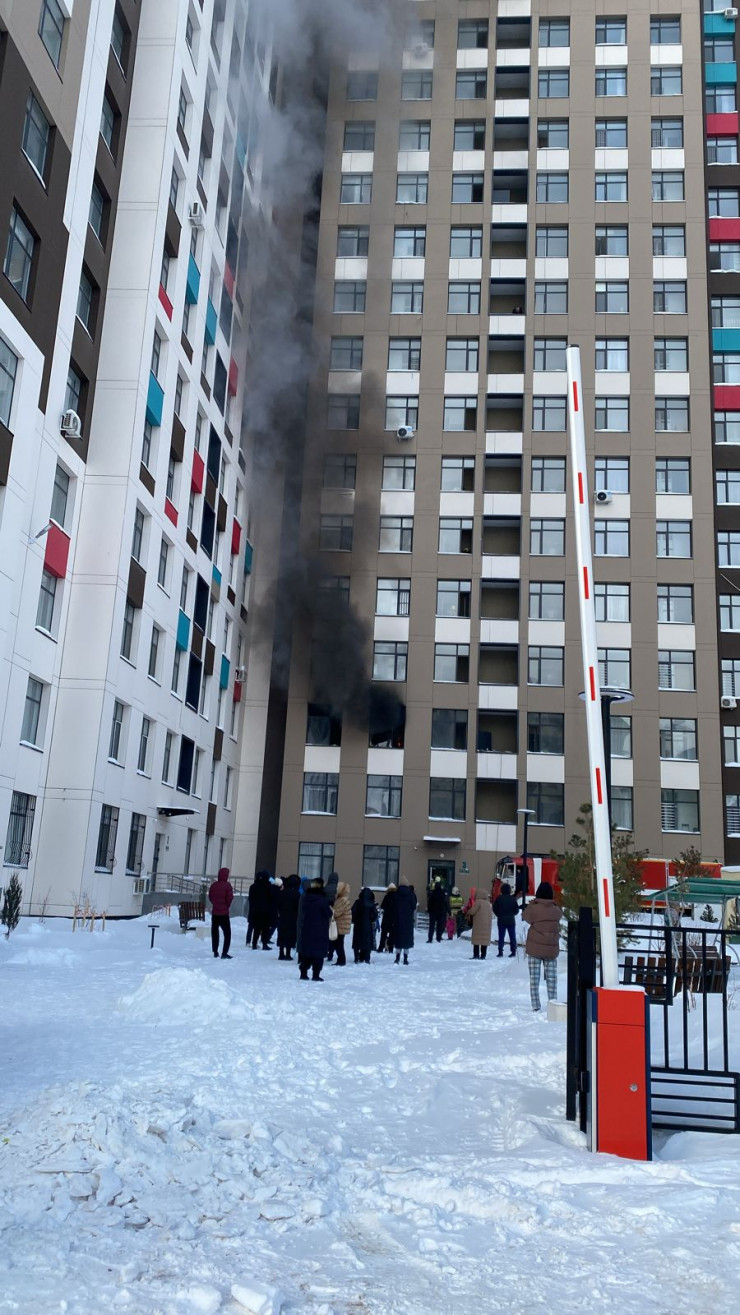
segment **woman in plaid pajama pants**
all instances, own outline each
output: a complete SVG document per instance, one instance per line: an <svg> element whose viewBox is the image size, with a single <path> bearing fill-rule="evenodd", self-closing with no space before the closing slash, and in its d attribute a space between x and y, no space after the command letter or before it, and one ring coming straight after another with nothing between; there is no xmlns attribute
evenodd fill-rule
<svg viewBox="0 0 740 1315"><path fill-rule="evenodd" d="M548 1000L555 1000L557 996L557 959L559 952L559 927L561 916L560 910L554 902L553 889L549 882L541 882L537 889L534 900L528 904L522 916L530 928L525 947L528 960L532 1009L535 1013L541 1010L539 989L542 968L544 970Z"/></svg>

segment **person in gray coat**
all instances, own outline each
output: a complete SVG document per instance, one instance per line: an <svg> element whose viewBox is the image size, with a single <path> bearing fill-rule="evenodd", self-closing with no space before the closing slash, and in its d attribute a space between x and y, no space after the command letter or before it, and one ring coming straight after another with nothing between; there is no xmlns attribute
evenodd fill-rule
<svg viewBox="0 0 740 1315"><path fill-rule="evenodd" d="M473 958L485 960L488 947L491 941L491 934L493 914L490 898L485 890L482 888L476 892L476 897L470 909L472 932Z"/></svg>

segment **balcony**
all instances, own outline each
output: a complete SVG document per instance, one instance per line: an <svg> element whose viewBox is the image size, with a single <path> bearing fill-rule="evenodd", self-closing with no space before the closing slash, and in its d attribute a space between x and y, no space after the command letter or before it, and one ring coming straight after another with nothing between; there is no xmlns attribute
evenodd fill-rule
<svg viewBox="0 0 740 1315"><path fill-rule="evenodd" d="M529 58L518 65L509 63L502 65L497 64L494 77L494 96L495 102L529 101L531 76L529 64Z"/></svg>
<svg viewBox="0 0 740 1315"><path fill-rule="evenodd" d="M516 780L506 781L476 780L475 823L493 823L509 827L516 827L517 817L518 784Z"/></svg>
<svg viewBox="0 0 740 1315"><path fill-rule="evenodd" d="M525 168L528 164L529 140L529 121L526 117L519 119L508 117L504 119L494 121L493 133L494 167L500 168L496 156L500 156L509 161L512 166L517 167L511 157L523 155L526 157Z"/></svg>
<svg viewBox="0 0 740 1315"><path fill-rule="evenodd" d="M519 337L525 333L524 318L526 307L526 281L522 279L505 280L491 279L489 293L489 313L491 320L489 330L492 337L502 337L508 334Z"/></svg>
<svg viewBox="0 0 740 1315"><path fill-rule="evenodd" d="M526 226L519 225L515 226L497 225L491 229L491 279L502 282L511 281L519 286L526 277L527 236Z"/></svg>
<svg viewBox="0 0 740 1315"><path fill-rule="evenodd" d="M515 764L518 746L518 716L516 712L493 713L479 711L477 727L477 747L478 755L491 754L513 759Z"/></svg>
<svg viewBox="0 0 740 1315"><path fill-rule="evenodd" d="M478 680L479 686L503 686L516 687L518 683L519 657L519 648L517 644L481 644L479 651L479 665Z"/></svg>
<svg viewBox="0 0 740 1315"><path fill-rule="evenodd" d="M518 625L520 606L520 590L518 582L504 581L481 581L481 624L490 622L494 625L500 622L514 622Z"/></svg>
<svg viewBox="0 0 740 1315"><path fill-rule="evenodd" d="M496 24L496 50L524 50L529 51L531 44L531 18L523 17L499 17Z"/></svg>
<svg viewBox="0 0 740 1315"><path fill-rule="evenodd" d="M487 387L488 393L495 395L524 393L524 342L522 337L517 336L510 338L497 337L489 339L488 367L488 380Z"/></svg>
<svg viewBox="0 0 740 1315"><path fill-rule="evenodd" d="M483 523L482 550L483 554L495 556L519 557L521 553L521 519L514 517L484 517Z"/></svg>
<svg viewBox="0 0 740 1315"><path fill-rule="evenodd" d="M486 431L502 433L508 431L514 433L521 434L524 426L523 399L521 392L515 395L507 394L497 394L486 396Z"/></svg>

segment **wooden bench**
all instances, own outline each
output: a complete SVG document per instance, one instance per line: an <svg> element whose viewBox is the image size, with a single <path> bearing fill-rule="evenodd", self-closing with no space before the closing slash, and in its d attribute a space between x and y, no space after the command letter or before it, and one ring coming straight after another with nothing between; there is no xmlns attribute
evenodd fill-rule
<svg viewBox="0 0 740 1315"><path fill-rule="evenodd" d="M205 923L205 904L201 902L191 901L184 901L179 904L178 908L180 928L183 932L193 929L190 924L194 922L200 922Z"/></svg>
<svg viewBox="0 0 740 1315"><path fill-rule="evenodd" d="M701 955L687 956L685 977L682 957L673 960L673 996L685 988L689 993L721 994L726 984L731 961L727 955L722 963L717 949L708 949L703 961ZM623 984L643 986L649 998L664 999L667 993L667 962L665 956L638 956L626 955L624 962Z"/></svg>
<svg viewBox="0 0 740 1315"><path fill-rule="evenodd" d="M657 999L664 999L667 991L667 969L665 956L638 956L626 955L624 962L624 972L623 985L641 985L649 997Z"/></svg>

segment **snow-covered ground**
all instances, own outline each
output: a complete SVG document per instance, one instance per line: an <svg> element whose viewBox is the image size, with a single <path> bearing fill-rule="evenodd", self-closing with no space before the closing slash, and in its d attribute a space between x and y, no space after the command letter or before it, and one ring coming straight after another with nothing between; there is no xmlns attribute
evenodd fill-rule
<svg viewBox="0 0 740 1315"><path fill-rule="evenodd" d="M324 984L301 983L295 966L244 948L244 922L234 921L234 961L214 961L208 942L164 924L151 952L146 920L72 934L69 924L23 922L0 952L0 1309L39 1315L99 1315L107 1310L143 1315L273 1314L282 1311L332 1315L478 1315L482 1312L604 1312L619 1315L722 1315L737 1311L740 1295L740 1138L688 1133L658 1140L653 1164L636 1164L588 1154L582 1136L563 1119L565 1026L531 1014L524 960L473 962L468 941L418 946L407 969L377 955L371 966L326 967ZM740 1013L729 1014L736 1056Z"/></svg>

